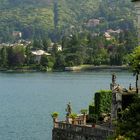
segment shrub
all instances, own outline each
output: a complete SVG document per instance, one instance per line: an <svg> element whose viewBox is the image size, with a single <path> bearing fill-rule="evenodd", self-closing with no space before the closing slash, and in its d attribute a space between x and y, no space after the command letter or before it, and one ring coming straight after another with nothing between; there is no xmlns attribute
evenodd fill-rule
<svg viewBox="0 0 140 140"><path fill-rule="evenodd" d="M58 112L54 112L50 115L54 118L58 117L59 113Z"/></svg>
<svg viewBox="0 0 140 140"><path fill-rule="evenodd" d="M81 114L87 114L87 111L89 110L85 109L81 109L80 113L81 111Z"/></svg>
<svg viewBox="0 0 140 140"><path fill-rule="evenodd" d="M71 113L69 117L73 119L75 119L77 116L77 114L75 113Z"/></svg>

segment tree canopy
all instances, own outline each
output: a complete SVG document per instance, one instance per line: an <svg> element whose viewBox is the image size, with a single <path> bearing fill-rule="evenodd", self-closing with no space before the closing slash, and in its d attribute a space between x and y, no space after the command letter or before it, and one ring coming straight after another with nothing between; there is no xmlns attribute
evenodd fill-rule
<svg viewBox="0 0 140 140"><path fill-rule="evenodd" d="M139 46L135 48L133 52L129 55L130 64L132 68L133 71L137 73L139 73L140 71L140 46Z"/></svg>
<svg viewBox="0 0 140 140"><path fill-rule="evenodd" d="M122 114L122 119L118 122L117 131L118 138L121 137L121 140L138 140L140 137L140 128L139 130L140 126L140 98L138 97L136 97L135 102L128 107Z"/></svg>

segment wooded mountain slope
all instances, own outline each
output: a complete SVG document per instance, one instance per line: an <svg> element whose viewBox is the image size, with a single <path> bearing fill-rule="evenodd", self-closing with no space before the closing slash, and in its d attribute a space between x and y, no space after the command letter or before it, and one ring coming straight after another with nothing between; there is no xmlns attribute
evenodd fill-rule
<svg viewBox="0 0 140 140"><path fill-rule="evenodd" d="M0 0L0 42L4 42L12 40L12 36L11 35L13 31L21 31L23 34L23 38L27 39L31 39L35 36L38 36L48 34L53 35L56 31L61 33L73 26L83 30L83 26L90 18L99 18L103 19L103 23L100 25L99 30L104 30L108 28L128 28L132 26L134 18L135 18L132 11L134 11L132 3L128 0L101 0L46 0Z"/></svg>

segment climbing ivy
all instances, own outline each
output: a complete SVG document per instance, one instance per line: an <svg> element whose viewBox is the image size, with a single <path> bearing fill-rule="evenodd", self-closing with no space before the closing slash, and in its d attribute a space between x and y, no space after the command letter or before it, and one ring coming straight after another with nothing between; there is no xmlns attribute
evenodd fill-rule
<svg viewBox="0 0 140 140"><path fill-rule="evenodd" d="M111 91L109 90L101 90L95 93L95 100L94 98L95 102L95 115L96 113L99 117L101 114L102 113L109 113L111 109L111 100L112 96L111 95Z"/></svg>

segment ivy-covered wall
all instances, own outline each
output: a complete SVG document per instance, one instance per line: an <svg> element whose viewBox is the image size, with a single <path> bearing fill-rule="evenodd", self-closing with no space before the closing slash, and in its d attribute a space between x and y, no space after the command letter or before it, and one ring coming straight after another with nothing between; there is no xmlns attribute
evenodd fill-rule
<svg viewBox="0 0 140 140"><path fill-rule="evenodd" d="M95 115L96 113L99 117L101 113L109 113L111 110L111 106L112 94L111 90L101 90L95 93L95 99L94 97L95 102L94 100L95 104Z"/></svg>
<svg viewBox="0 0 140 140"><path fill-rule="evenodd" d="M111 107L112 95L112 91L110 90L101 90L97 92L96 91L94 99L94 103L89 105L89 110L88 121L91 122L96 122L100 118L102 113L110 113L111 111Z"/></svg>

